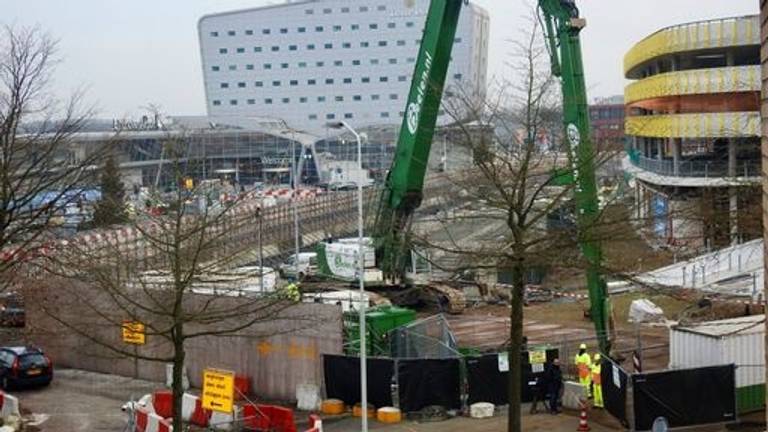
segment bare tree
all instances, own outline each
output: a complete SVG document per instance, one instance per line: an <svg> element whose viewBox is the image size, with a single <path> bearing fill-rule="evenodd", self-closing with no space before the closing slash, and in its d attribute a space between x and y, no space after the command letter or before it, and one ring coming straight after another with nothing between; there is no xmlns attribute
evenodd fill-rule
<svg viewBox="0 0 768 432"><path fill-rule="evenodd" d="M75 199L80 188L90 184L90 167L97 162L98 154L81 156L72 144L73 135L81 130L91 114L91 109L83 107L83 95L78 91L66 101L61 101L50 93L51 81L57 62L57 42L38 28L20 28L5 26L0 31L4 35L0 44L0 248L3 252L0 268L4 288L12 282L16 267L22 262L25 255L40 244L51 231L52 221Z"/></svg>
<svg viewBox="0 0 768 432"><path fill-rule="evenodd" d="M193 339L236 335L260 323L279 323L285 333L309 325L309 319L291 314L290 307L298 301L298 292L261 285L267 275L262 267L240 267L240 257L252 248L255 232L246 230L260 214L247 197L227 182L193 182L191 174L196 162L188 158L190 145L185 136L166 139L163 152L167 160L162 169L165 188L173 189L156 197L164 203L163 212L142 213L130 225L138 234L129 244L115 240L102 245L71 244L44 263L46 271L57 278L56 288L36 303L57 326L91 345L108 350L118 357L173 364L173 428L182 431L183 370L187 344ZM143 323L148 345L134 349L115 338L125 321ZM252 337L275 335L274 327L270 334L249 333Z"/></svg>

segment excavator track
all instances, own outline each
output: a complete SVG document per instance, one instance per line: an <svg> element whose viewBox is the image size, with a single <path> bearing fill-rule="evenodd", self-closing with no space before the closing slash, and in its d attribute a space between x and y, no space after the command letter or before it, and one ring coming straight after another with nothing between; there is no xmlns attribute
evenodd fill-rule
<svg viewBox="0 0 768 432"><path fill-rule="evenodd" d="M466 308L467 304L466 297L463 291L445 284L433 283L432 284L421 286L427 296L435 298L438 304L443 311L452 314L461 314Z"/></svg>

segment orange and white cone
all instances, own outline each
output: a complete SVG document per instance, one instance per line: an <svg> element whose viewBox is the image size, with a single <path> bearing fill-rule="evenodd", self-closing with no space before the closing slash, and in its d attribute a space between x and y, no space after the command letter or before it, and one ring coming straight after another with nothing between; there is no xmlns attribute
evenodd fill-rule
<svg viewBox="0 0 768 432"><path fill-rule="evenodd" d="M577 432L587 432L591 430L590 426L588 425L586 409L582 408L580 416L579 427L577 428Z"/></svg>

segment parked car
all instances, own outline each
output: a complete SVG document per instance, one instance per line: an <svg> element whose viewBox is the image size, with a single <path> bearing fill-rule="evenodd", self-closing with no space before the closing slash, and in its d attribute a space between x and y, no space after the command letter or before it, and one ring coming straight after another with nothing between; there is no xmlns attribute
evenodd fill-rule
<svg viewBox="0 0 768 432"><path fill-rule="evenodd" d="M4 347L0 348L0 386L4 389L27 386L46 386L53 380L53 363L44 353L41 349L33 347L16 346L14 347Z"/></svg>
<svg viewBox="0 0 768 432"><path fill-rule="evenodd" d="M298 253L298 266L296 263L296 258L295 254L288 257L279 267L280 276L284 278L298 279L300 280L313 275L317 272L317 253L311 252ZM298 277L297 276L297 267L298 267Z"/></svg>
<svg viewBox="0 0 768 432"><path fill-rule="evenodd" d="M20 295L13 293L4 293L0 295L0 327L25 327L25 312L23 300Z"/></svg>

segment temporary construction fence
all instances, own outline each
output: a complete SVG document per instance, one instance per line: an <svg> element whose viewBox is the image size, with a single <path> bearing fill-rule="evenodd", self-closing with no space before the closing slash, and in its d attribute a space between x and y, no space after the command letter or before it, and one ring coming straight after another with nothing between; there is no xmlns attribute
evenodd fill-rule
<svg viewBox="0 0 768 432"><path fill-rule="evenodd" d="M413 359L428 358L432 359L453 358L459 358L461 355L454 336L444 315L440 314L419 320L393 330L389 334L392 358Z"/></svg>
<svg viewBox="0 0 768 432"><path fill-rule="evenodd" d="M426 407L435 405L450 409L461 409L474 402L490 402L500 406L508 403L507 383L508 369L506 353L477 356L432 359L424 358L401 359L383 358L367 358L368 400L376 407L396 405L405 413L418 411ZM343 400L347 405L353 405L361 401L360 376L360 358L351 356L323 355L323 361L326 397ZM556 349L541 350L521 353L523 364L523 376L522 393L524 402L530 402L533 398L535 384L544 372L544 362L559 357Z"/></svg>

